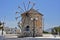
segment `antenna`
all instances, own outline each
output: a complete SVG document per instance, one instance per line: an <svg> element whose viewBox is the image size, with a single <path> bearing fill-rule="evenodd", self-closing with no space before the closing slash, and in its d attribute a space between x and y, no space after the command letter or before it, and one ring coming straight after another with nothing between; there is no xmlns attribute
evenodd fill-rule
<svg viewBox="0 0 60 40"><path fill-rule="evenodd" d="M26 7L24 1L23 4L26 12Z"/></svg>

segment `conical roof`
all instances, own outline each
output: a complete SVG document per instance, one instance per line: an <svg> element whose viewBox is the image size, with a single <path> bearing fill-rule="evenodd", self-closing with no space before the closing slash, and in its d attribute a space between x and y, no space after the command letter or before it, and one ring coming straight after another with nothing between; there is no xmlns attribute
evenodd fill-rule
<svg viewBox="0 0 60 40"><path fill-rule="evenodd" d="M43 16L43 14L42 14L36 10L32 8L31 9L23 13L23 14L28 13L37 13Z"/></svg>

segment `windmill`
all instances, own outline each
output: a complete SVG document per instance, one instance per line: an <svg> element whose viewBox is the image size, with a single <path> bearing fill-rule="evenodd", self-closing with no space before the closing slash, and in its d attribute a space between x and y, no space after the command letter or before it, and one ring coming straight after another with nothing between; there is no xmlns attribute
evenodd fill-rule
<svg viewBox="0 0 60 40"><path fill-rule="evenodd" d="M44 15L39 12L33 8L35 6L35 3L31 2L29 0L28 5L26 6L25 3L23 2L23 8L21 6L18 6L18 9L20 9L19 12L16 12L16 15L19 15L15 17L17 22L18 21L18 26L21 29L21 32L23 37L24 36L24 37L36 37L37 36L38 37L38 36L42 36L42 16ZM23 8L25 8L23 9ZM22 11L22 12L21 11ZM18 21L19 20L19 21ZM21 26L20 26L21 25Z"/></svg>
<svg viewBox="0 0 60 40"><path fill-rule="evenodd" d="M23 13L29 10L35 6L35 3L29 1L27 7L26 6L24 2L23 1L24 10L22 7L18 6L18 9L20 9L20 12L17 12L14 14L18 15L20 15L15 17L16 21L19 19L21 20L18 22L18 26L21 28L20 26L19 26L22 20L21 18L21 14L23 11ZM27 15L28 11L26 14L27 18L29 15L28 13ZM31 4L31 6L33 7L29 8ZM22 12L21 13L21 11L22 11ZM23 24L24 24L24 23L23 22Z"/></svg>

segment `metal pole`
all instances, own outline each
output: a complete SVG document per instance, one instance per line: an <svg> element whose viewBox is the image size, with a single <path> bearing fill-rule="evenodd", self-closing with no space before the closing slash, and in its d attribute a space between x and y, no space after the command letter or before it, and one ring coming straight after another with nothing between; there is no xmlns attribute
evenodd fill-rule
<svg viewBox="0 0 60 40"><path fill-rule="evenodd" d="M2 28L2 34L3 36L3 32L4 28L3 30L4 25L4 21L2 24L3 25Z"/></svg>
<svg viewBox="0 0 60 40"><path fill-rule="evenodd" d="M43 22L42 20L43 26L42 30L44 31L44 18L43 16L43 20L42 18Z"/></svg>
<svg viewBox="0 0 60 40"><path fill-rule="evenodd" d="M3 26L2 28L2 36L3 34Z"/></svg>
<svg viewBox="0 0 60 40"><path fill-rule="evenodd" d="M35 37L35 19L33 19L33 37Z"/></svg>

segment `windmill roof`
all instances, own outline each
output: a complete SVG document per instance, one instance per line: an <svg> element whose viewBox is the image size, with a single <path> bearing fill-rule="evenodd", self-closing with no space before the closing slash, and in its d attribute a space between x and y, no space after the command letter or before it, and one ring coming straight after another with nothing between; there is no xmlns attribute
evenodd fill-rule
<svg viewBox="0 0 60 40"><path fill-rule="evenodd" d="M42 14L36 10L32 8L31 9L23 13L24 14L28 12L29 13L37 13L43 16L43 14Z"/></svg>

